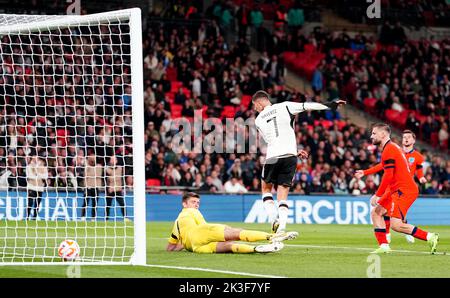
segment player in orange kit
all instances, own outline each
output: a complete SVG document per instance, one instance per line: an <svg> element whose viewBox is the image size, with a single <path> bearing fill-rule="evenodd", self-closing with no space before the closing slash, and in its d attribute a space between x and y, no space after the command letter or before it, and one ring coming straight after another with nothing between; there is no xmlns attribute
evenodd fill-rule
<svg viewBox="0 0 450 298"><path fill-rule="evenodd" d="M415 226L404 222L409 209L418 196L418 188L410 172L407 161L400 147L390 140L390 127L386 124L380 123L374 125L372 129L371 139L373 144L380 146L382 152L381 157L381 161L384 171L383 177L376 194L371 197L370 202L374 207L371 213L372 220L374 225L375 236L379 244L379 248L372 253L388 253L391 251L386 236L386 228L383 216L387 214L391 219L391 226L393 230L397 232L411 235L417 238L428 242L430 246L432 255L436 250L439 238L438 234L424 231ZM391 206L383 206L378 203L388 187L390 188Z"/></svg>
<svg viewBox="0 0 450 298"><path fill-rule="evenodd" d="M414 149L415 139L416 141L416 135L410 130L404 130L402 134L402 148L409 166L410 172L413 178L416 175L420 183L426 183L427 181L423 173L422 165L424 161L424 156ZM367 175L374 174L384 169L381 163L378 164L366 170L359 170L355 172L355 177L360 178ZM383 195L378 202L378 204L389 210L392 202L389 187ZM389 244L391 240L390 229L390 217L385 214L384 218L386 229L386 236ZM406 240L410 243L414 243L414 237L410 235L405 235Z"/></svg>

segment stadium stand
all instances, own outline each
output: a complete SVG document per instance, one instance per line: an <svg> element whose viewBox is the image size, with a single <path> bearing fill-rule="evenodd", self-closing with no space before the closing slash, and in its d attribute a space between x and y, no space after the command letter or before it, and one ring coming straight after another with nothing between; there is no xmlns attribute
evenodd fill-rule
<svg viewBox="0 0 450 298"><path fill-rule="evenodd" d="M212 192L222 192L226 183L234 178L249 191L260 191L259 179L261 171L260 154L209 154L185 153L177 156L170 147L170 141L175 132L170 125L179 117L186 116L192 121L193 110L201 110L203 117L238 118L248 119L256 116L251 107L251 95L259 89L265 89L270 93L274 102L306 100L305 94L284 88L284 73L277 70L286 66L311 80L316 71L322 72L324 80L323 90L330 95L342 96L367 112L392 122L399 127L413 129L424 139L444 150L448 150L449 100L450 85L448 80L449 58L449 41L420 40L394 45L359 34L351 38L346 32L326 32L318 27L307 37L299 29L302 25L275 28L273 34L254 25L252 17L249 29L250 35L257 40L257 48L262 54L256 62L250 59L250 42L245 37L229 43L227 21L223 16L227 9L235 19L233 6L220 6L221 1L214 1L203 16L200 9L191 9L192 5L179 3L166 11L164 18L153 11L143 38L144 60L146 167L147 187L154 192L174 192L178 190L159 190L159 186L176 186ZM316 192L343 194L371 193L379 183L379 176L368 177L365 181L353 179L355 169L365 168L377 161L380 153L366 141L368 132L337 113L302 113L296 120L297 142L310 153L311 157L306 163L299 163L293 187L293 192L308 194ZM11 124L24 127L16 136L18 144L25 141L26 126L39 128L20 115L12 115L8 109L1 109L0 120L0 171L10 166L19 178L25 171L20 161L26 153L17 149L18 164L11 164L10 142L13 132L6 129ZM423 168L429 183L421 186L421 193L450 194L450 160L423 152L428 157ZM53 154L73 157L75 153L70 131L54 131L47 135L62 145L66 139L65 148L60 147L61 152ZM263 4L265 20L274 20L276 11L272 4ZM1 107L12 100L19 101L23 98L7 98L3 86L0 90ZM318 12L304 7L305 20L316 18ZM291 10L293 1L285 1L286 14ZM74 158L66 158L74 167L67 167L75 175ZM26 179L10 179L25 187ZM12 71L11 62L5 64L5 72ZM307 100L324 100L319 94ZM249 4L249 14L259 9ZM103 124L110 124L107 119L95 119ZM419 66L417 73L411 70L411 65ZM394 110L394 98L400 98ZM0 85L4 86L4 78L0 77ZM132 145L128 139L128 146L128 150L132 150ZM85 140L90 141L88 128Z"/></svg>

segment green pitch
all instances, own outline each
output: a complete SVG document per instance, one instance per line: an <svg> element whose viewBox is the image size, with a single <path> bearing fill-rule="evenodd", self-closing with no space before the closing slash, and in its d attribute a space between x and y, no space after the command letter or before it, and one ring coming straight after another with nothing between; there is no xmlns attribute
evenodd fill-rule
<svg viewBox="0 0 450 298"><path fill-rule="evenodd" d="M152 222L147 225L147 263L151 266L79 266L79 273L81 277L220 277L367 277L367 271L374 261L369 258L369 252L377 247L370 225L288 225L288 229L297 231L301 234L296 240L286 242L285 248L277 253L262 255L258 254L244 255L221 254L201 255L184 251L170 253L165 251L166 240L172 226L170 222ZM450 226L423 226L424 229L440 233L441 237L437 255L430 255L428 246L426 242L416 240L415 244L408 244L402 235L392 232L392 240L391 247L395 252L380 257L380 269L381 277L450 277ZM0 266L0 277L67 277L68 266ZM110 226L102 228L104 240L111 244L114 240L108 236L124 234L132 236L132 228L120 226L116 231ZM252 224L230 223L231 226L259 230L269 230L269 224ZM5 229L5 224L3 220L0 224L0 257L7 252L3 238L6 230L11 233L10 229ZM88 237L93 229L88 229L94 223L84 223L83 231ZM54 243L60 240L56 237L60 227L55 227L47 232L55 237ZM119 256L118 251L109 250L95 253L105 253L110 256ZM37 239L37 247L43 246L43 239ZM130 246L129 239L119 244ZM82 224L77 222L79 229ZM7 246L13 244L8 241Z"/></svg>

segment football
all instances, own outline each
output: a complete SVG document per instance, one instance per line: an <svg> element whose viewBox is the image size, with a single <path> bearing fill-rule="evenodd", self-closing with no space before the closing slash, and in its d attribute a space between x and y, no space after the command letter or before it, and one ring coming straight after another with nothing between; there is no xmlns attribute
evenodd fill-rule
<svg viewBox="0 0 450 298"><path fill-rule="evenodd" d="M67 240L62 241L58 249L58 255L65 261L72 261L78 258L80 254L80 248L77 242L74 240L67 239Z"/></svg>

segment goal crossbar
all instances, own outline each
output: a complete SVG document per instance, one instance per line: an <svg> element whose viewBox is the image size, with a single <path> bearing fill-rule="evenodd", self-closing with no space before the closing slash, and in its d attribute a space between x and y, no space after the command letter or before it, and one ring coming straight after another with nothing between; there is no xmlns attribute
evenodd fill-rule
<svg viewBox="0 0 450 298"><path fill-rule="evenodd" d="M106 20L113 17L116 20L124 20L128 19L133 15L141 15L141 10L138 8L129 8L131 9L126 9L109 12L100 13L88 15L57 15L47 16L43 15L25 16L33 18L30 22L24 23L5 25L0 25L0 34L15 34L35 32L41 30L53 30L62 27L66 27L84 25L95 25L100 20ZM24 15L4 14L0 14L0 17L19 18L25 22ZM39 19L44 18L44 21Z"/></svg>

